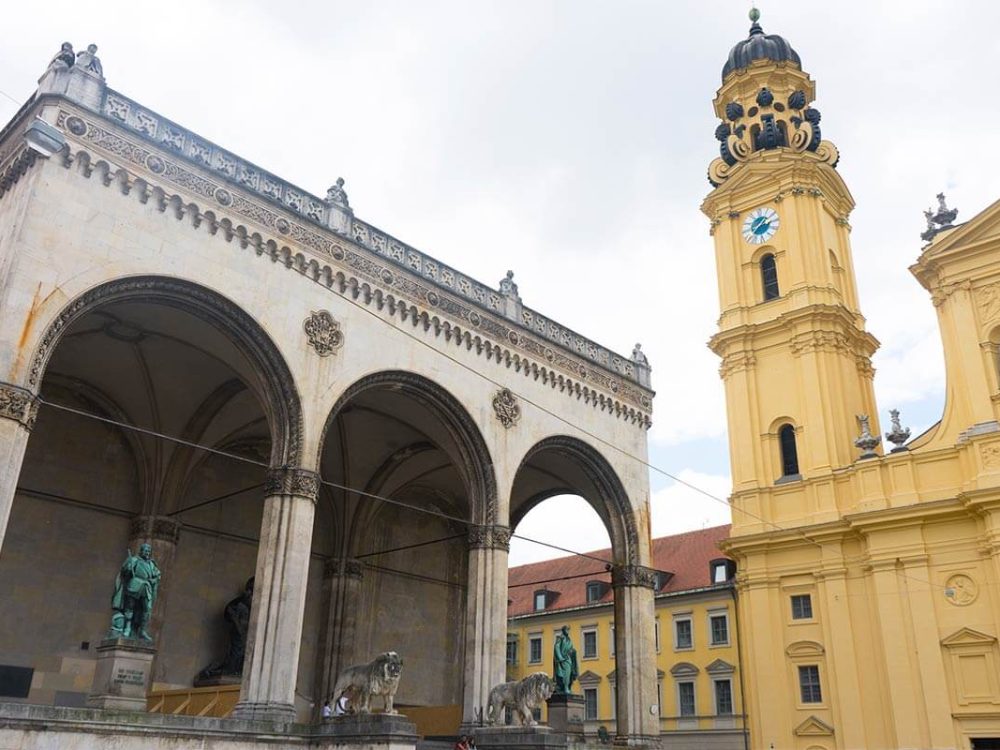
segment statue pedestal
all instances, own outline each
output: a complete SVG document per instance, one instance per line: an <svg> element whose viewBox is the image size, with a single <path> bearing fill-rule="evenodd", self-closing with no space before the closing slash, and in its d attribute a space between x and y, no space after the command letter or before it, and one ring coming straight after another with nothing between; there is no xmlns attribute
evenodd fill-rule
<svg viewBox="0 0 1000 750"><path fill-rule="evenodd" d="M317 726L312 747L325 748L356 747L365 750L414 750L418 738L416 725L405 716L401 714L369 713L371 714L353 714L325 719L321 725Z"/></svg>
<svg viewBox="0 0 1000 750"><path fill-rule="evenodd" d="M560 733L554 732L551 727L539 725L533 726L523 726L512 725L502 726L475 727L472 732L477 750L564 750L567 746L566 736Z"/></svg>
<svg viewBox="0 0 1000 750"><path fill-rule="evenodd" d="M582 695L567 693L553 695L547 702L548 708L548 724L556 732L565 734L570 741L583 741L584 733L585 700Z"/></svg>
<svg viewBox="0 0 1000 750"><path fill-rule="evenodd" d="M87 701L88 706L95 708L123 710L146 711L151 668L156 649L151 642L120 638L110 638L103 640L97 648L98 656L92 690Z"/></svg>

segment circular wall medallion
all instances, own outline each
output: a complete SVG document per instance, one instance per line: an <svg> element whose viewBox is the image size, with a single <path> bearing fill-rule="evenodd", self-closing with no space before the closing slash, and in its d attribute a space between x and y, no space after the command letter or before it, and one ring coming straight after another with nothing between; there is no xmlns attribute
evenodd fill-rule
<svg viewBox="0 0 1000 750"><path fill-rule="evenodd" d="M154 154L150 154L146 160L146 165L149 170L155 174L162 174L165 170L165 162L159 157Z"/></svg>
<svg viewBox="0 0 1000 750"><path fill-rule="evenodd" d="M972 578L965 574L955 574L948 578L945 584L945 594L949 602L956 606L966 606L974 602L978 596L978 586Z"/></svg>
<svg viewBox="0 0 1000 750"><path fill-rule="evenodd" d="M283 234L287 234L290 230L290 224L286 219L282 218L278 218L275 223L276 228L279 233Z"/></svg>
<svg viewBox="0 0 1000 750"><path fill-rule="evenodd" d="M780 220L777 212L773 208L766 207L755 209L748 214L742 226L742 235L748 243L758 245L768 241L774 236L780 225Z"/></svg>
<svg viewBox="0 0 1000 750"><path fill-rule="evenodd" d="M387 269L383 269L380 275L382 280L384 284L391 285L394 281L394 276L391 271Z"/></svg>
<svg viewBox="0 0 1000 750"><path fill-rule="evenodd" d="M427 302L433 306L437 306L440 300L438 294L432 291L427 293Z"/></svg>
<svg viewBox="0 0 1000 750"><path fill-rule="evenodd" d="M233 200L230 192L222 188L218 188L215 192L215 198L222 206L230 206Z"/></svg>
<svg viewBox="0 0 1000 750"><path fill-rule="evenodd" d="M469 316L469 321L473 326L478 327L481 323L481 318L479 314L475 312L471 312Z"/></svg>
<svg viewBox="0 0 1000 750"><path fill-rule="evenodd" d="M334 245L331 251L332 256L339 261L345 259L345 252L343 248L338 245Z"/></svg>
<svg viewBox="0 0 1000 750"><path fill-rule="evenodd" d="M508 338L511 343L516 346L520 341L518 333L515 331L510 331L508 334Z"/></svg>
<svg viewBox="0 0 1000 750"><path fill-rule="evenodd" d="M83 135L86 131L86 124L81 118L74 116L67 118L66 124L69 131L75 135Z"/></svg>

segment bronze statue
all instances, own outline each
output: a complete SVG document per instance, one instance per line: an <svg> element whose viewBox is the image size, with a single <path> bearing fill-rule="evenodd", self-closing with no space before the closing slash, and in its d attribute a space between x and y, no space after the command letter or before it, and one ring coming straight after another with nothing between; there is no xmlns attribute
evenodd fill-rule
<svg viewBox="0 0 1000 750"><path fill-rule="evenodd" d="M223 660L205 667L196 677L194 684L198 686L222 677L241 677L243 668L254 587L254 576L247 580L243 592L225 606L223 614L229 638L228 650Z"/></svg>
<svg viewBox="0 0 1000 750"><path fill-rule="evenodd" d="M141 639L149 641L153 640L147 629L157 594L161 575L159 568L151 557L152 549L151 544L145 543L139 547L139 555L134 555L128 549L128 555L121 567L116 579L112 603L113 615L108 637L115 638Z"/></svg>
<svg viewBox="0 0 1000 750"><path fill-rule="evenodd" d="M564 625L555 641L553 655L553 669L554 673L553 680L555 684L554 694L567 694L571 692L572 684L579 676L576 650L570 639L568 626Z"/></svg>

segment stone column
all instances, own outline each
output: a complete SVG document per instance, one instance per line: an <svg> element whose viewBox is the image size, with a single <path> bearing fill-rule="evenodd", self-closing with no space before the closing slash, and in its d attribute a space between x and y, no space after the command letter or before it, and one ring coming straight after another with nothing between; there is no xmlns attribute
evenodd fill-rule
<svg viewBox="0 0 1000 750"><path fill-rule="evenodd" d="M489 693L492 687L506 680L507 581L510 528L491 524L471 527L469 534L468 581L466 609L463 708L463 728L469 728L477 724L477 713L486 709Z"/></svg>
<svg viewBox="0 0 1000 750"><path fill-rule="evenodd" d="M240 699L233 713L235 718L290 722L295 720L295 694L315 507L320 480L316 473L299 468L282 467L268 470L265 486L266 493L256 568L255 588L250 620Z"/></svg>
<svg viewBox="0 0 1000 750"><path fill-rule="evenodd" d="M0 549L1 551L29 436L37 415L38 401L32 392L9 383L0 383Z"/></svg>
<svg viewBox="0 0 1000 750"><path fill-rule="evenodd" d="M324 585L327 594L328 608L323 645L323 665L320 676L320 689L317 695L316 708L318 713L325 698L335 698L331 694L338 676L343 669L351 664L354 653L359 601L362 578L362 564L357 560L346 558L333 558L327 561L324 570Z"/></svg>
<svg viewBox="0 0 1000 750"><path fill-rule="evenodd" d="M614 590L614 613L615 617L617 729L615 745L657 747L660 743L660 720L657 704L657 667L654 638L655 621L654 606L655 570L638 565L616 565L612 570L612 586Z"/></svg>

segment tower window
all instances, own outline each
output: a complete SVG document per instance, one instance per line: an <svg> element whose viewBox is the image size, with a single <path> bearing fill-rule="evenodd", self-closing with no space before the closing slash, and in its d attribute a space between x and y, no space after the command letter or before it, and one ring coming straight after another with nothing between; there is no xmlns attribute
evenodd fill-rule
<svg viewBox="0 0 1000 750"><path fill-rule="evenodd" d="M779 439L782 467L782 476L786 477L800 474L799 470L795 434L795 430L792 425L786 424L781 427L779 431Z"/></svg>
<svg viewBox="0 0 1000 750"><path fill-rule="evenodd" d="M766 254L761 258L760 263L763 291L763 296L764 302L780 297L778 282L775 257L771 254Z"/></svg>

